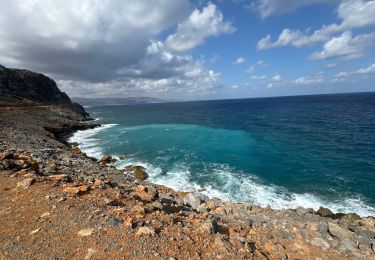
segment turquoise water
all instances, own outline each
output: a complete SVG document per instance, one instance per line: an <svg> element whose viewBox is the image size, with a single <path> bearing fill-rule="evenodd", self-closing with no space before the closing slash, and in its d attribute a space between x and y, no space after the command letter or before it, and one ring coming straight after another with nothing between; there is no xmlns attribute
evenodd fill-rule
<svg viewBox="0 0 375 260"><path fill-rule="evenodd" d="M264 206L270 205L274 208L293 208L300 206L317 208L321 205L326 206L337 212L356 212L362 216L375 215L375 93L351 94L255 99L175 103L125 106L91 107L87 111L104 126L97 129L77 132L70 141L79 142L81 148L90 155L99 157L103 154L126 155L127 159L119 162L115 165L120 168L130 164L139 164L145 166L150 174L151 181L185 191L200 191L208 195L238 201L248 201Z"/></svg>

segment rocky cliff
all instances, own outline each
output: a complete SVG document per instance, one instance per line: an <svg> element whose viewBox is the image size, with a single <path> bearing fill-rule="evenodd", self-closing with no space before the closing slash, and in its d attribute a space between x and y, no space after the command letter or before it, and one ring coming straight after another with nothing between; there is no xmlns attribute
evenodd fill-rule
<svg viewBox="0 0 375 260"><path fill-rule="evenodd" d="M36 105L58 105L72 110L86 117L89 116L88 115L82 106L76 103L73 103L65 93L60 91L55 82L55 81L44 75L39 73L32 72L28 70L10 69L0 65L0 106L13 106Z"/></svg>

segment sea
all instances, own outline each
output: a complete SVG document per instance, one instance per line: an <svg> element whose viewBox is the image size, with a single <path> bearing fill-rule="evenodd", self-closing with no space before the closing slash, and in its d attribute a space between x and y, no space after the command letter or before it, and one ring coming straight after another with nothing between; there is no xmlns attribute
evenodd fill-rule
<svg viewBox="0 0 375 260"><path fill-rule="evenodd" d="M209 196L241 202L249 202L262 206L270 206L275 209L303 207L317 209L321 206L328 207L334 212L350 213L354 212L362 216L375 216L375 93L358 93L354 94L342 94L205 101L89 107L85 108L101 127L77 132L70 138L70 142L78 143L79 147L90 156L98 158L105 154L117 156L125 155L126 159L117 161L114 165L120 169L127 165L143 165L150 176L149 181L183 191L198 191Z"/></svg>

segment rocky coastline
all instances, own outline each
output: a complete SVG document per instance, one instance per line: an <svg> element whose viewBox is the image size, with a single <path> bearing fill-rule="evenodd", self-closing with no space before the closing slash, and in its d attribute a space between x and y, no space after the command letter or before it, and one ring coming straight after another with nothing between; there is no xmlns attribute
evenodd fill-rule
<svg viewBox="0 0 375 260"><path fill-rule="evenodd" d="M199 193L178 192L166 187L147 182L147 174L139 165L116 170L111 164L114 160L109 155L98 161L81 152L77 146L64 142L62 137L77 130L97 127L91 122L87 122L87 114L74 109L69 105L43 103L19 104L10 106L4 102L0 108L0 259L196 259L375 259L375 217L361 217L356 214L334 214L329 209L321 208L317 211L306 208L275 210L271 207L264 208L248 203L235 203L208 197Z"/></svg>

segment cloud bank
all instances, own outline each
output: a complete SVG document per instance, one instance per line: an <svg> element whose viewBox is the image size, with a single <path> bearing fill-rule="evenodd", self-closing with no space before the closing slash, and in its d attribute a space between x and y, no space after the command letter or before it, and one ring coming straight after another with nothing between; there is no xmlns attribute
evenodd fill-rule
<svg viewBox="0 0 375 260"><path fill-rule="evenodd" d="M196 9L192 10L188 0L156 0L151 4L147 1L115 0L3 0L2 5L8 8L0 8L0 62L7 66L28 68L48 74L57 79L61 88L73 96L87 95L102 96L125 95L147 91L153 93L177 90L206 92L220 85L220 73L205 69L205 60L195 60L187 52L201 44L209 37L232 33L236 30L229 21L224 20L223 15L215 5L210 3L201 10ZM162 33L175 30L177 31L166 37L165 41L160 39Z"/></svg>

